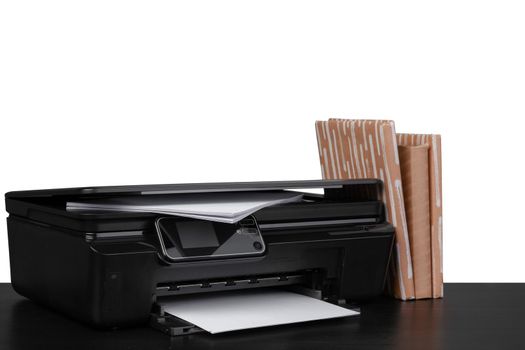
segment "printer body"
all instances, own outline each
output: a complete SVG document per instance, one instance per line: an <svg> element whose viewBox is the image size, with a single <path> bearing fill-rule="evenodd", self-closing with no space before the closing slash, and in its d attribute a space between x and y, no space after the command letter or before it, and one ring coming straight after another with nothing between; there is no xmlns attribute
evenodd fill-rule
<svg viewBox="0 0 525 350"><path fill-rule="evenodd" d="M373 179L356 180L326 180L124 186L115 186L8 192L6 196L8 235L12 286L19 294L79 321L100 328L119 328L149 323L154 327L173 335L197 332L198 328L163 312L159 300L197 293L209 293L267 287L289 289L337 304L359 302L382 294L394 241L394 229L385 219L381 180ZM303 193L302 201L263 208L235 224L205 223L199 220L148 213L110 212L79 212L66 210L66 202L125 196L173 195L199 193L271 191L298 191ZM204 239L192 240L200 229L207 232ZM323 189L324 194L301 192L316 189Z"/></svg>

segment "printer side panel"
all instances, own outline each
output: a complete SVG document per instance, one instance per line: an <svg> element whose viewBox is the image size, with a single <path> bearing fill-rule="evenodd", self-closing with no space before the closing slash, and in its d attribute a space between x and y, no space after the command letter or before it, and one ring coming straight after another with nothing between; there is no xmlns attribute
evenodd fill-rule
<svg viewBox="0 0 525 350"><path fill-rule="evenodd" d="M134 250L132 245L109 244L96 246L86 240L85 235L23 219L10 216L8 220L8 230L12 287L20 294L32 300L62 313L67 316L96 327L106 328L127 326L147 322L151 305L152 285L151 280L153 273L152 264L156 264L155 254L150 253L151 249L141 246Z"/></svg>
<svg viewBox="0 0 525 350"><path fill-rule="evenodd" d="M11 275L12 286L18 293L32 300L78 319L85 319L87 312L96 301L90 298L92 277L89 265L90 254L87 243L79 236L75 236L50 226L11 216L7 219L8 228Z"/></svg>

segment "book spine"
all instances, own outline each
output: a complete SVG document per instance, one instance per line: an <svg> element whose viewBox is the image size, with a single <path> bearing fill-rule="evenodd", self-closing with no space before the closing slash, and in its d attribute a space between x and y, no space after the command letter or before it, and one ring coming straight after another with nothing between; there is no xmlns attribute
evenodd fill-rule
<svg viewBox="0 0 525 350"><path fill-rule="evenodd" d="M431 210L431 220L432 224L431 228L432 250L432 265L433 287L433 297L438 298L443 297L443 251L442 222L442 177L441 146L441 139L440 135L432 135L431 140L429 164L430 180Z"/></svg>

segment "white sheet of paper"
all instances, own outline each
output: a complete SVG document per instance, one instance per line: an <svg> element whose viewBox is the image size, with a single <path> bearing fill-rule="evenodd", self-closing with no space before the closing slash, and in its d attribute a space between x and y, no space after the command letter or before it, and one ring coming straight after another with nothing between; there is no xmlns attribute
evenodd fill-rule
<svg viewBox="0 0 525 350"><path fill-rule="evenodd" d="M317 299L293 292L279 290L266 289L262 290L250 290L231 292L220 292L176 297L160 303L166 312L193 324L213 334L238 330L326 319L353 316L358 315L358 312L340 307Z"/></svg>
<svg viewBox="0 0 525 350"><path fill-rule="evenodd" d="M299 202L302 198L302 194L296 192L278 191L262 191L258 192L241 192L207 193L155 196L125 197L93 200L82 202L68 202L66 208L70 211L114 211L137 212L148 212L169 215L175 215L193 218L230 223L236 222L262 208L274 205L292 202Z"/></svg>

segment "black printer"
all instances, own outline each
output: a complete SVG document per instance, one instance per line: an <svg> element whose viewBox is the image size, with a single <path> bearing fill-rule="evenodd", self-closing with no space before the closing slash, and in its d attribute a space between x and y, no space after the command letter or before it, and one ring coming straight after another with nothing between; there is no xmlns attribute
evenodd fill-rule
<svg viewBox="0 0 525 350"><path fill-rule="evenodd" d="M91 187L9 192L5 196L6 202L12 286L18 293L72 318L99 328L115 328L149 323L154 327L173 335L193 333L200 330L193 325L164 313L158 302L164 298L176 298L181 295L270 287L291 289L337 304L356 302L380 295L383 290L394 239L394 229L386 220L382 199L382 181L374 179L328 180L254 182ZM235 224L216 223L203 225L199 220L148 213L112 212L74 212L66 210L66 202L122 196L140 196L227 192L286 191L303 192L302 201L263 208ZM207 247L206 239L189 248L180 240L190 232L205 228L214 248ZM308 193L308 189L324 189L324 194ZM223 237L229 237L227 246Z"/></svg>

